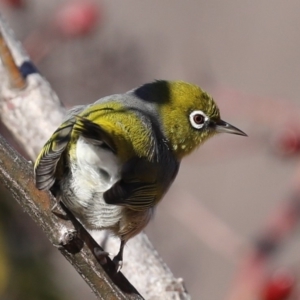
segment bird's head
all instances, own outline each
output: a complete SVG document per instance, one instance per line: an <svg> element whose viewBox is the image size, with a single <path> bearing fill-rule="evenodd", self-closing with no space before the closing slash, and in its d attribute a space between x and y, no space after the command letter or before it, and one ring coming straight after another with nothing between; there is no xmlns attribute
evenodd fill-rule
<svg viewBox="0 0 300 300"><path fill-rule="evenodd" d="M181 81L156 81L142 86L135 91L136 95L148 102L155 103L158 107L160 121L165 135L170 145L176 156L180 159L191 152L209 138L216 134L222 132L246 136L246 134L237 128L222 120L220 116L220 112L212 97L205 92L199 87L195 85Z"/></svg>

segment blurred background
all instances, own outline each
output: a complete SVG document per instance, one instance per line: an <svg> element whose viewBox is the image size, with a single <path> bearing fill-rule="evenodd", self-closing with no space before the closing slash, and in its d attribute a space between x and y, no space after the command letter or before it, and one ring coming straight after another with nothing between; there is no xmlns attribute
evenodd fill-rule
<svg viewBox="0 0 300 300"><path fill-rule="evenodd" d="M193 299L213 300L224 299L260 299L265 300L300 299L299 285L300 275L299 202L298 189L300 178L300 100L300 64L299 60L300 48L300 2L296 0L285 1L279 0L228 1L132 0L123 1L95 0L42 1L34 0L1 0L0 9L40 71L49 81L63 103L68 107L78 104L93 102L100 97L125 91L155 79L180 79L198 84L213 96L219 105L223 119L248 133L248 138L226 135L217 136L183 161L179 174L172 188L159 206L155 217L145 231L154 245L176 277L182 277ZM0 206L0 299L75 299L94 299L95 297L83 280L43 235L43 234L2 188ZM3 125L0 132L13 143Z"/></svg>

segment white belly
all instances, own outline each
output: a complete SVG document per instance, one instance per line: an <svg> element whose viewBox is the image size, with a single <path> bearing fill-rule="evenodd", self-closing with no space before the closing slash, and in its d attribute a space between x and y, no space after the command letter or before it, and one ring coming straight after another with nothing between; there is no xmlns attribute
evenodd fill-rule
<svg viewBox="0 0 300 300"><path fill-rule="evenodd" d="M121 164L117 157L108 149L93 145L81 137L78 141L76 151L77 159L77 163L71 165L71 176L62 185L65 197L64 201L67 206L84 225L90 229L107 228L115 225L121 218L122 207L113 205L106 204L103 198L103 193L112 187L120 178L120 174Z"/></svg>

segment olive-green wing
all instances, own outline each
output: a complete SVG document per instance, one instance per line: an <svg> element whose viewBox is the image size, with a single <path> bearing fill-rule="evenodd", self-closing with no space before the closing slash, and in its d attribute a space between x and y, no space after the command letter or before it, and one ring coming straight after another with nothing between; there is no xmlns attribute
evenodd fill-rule
<svg viewBox="0 0 300 300"><path fill-rule="evenodd" d="M57 165L59 161L71 138L72 130L76 121L77 120L73 117L62 124L53 134L44 146L35 163L34 169L35 181L37 188L41 190L47 190L51 188L56 180L56 176L55 176Z"/></svg>
<svg viewBox="0 0 300 300"><path fill-rule="evenodd" d="M93 122L86 118L80 116L76 116L76 123L73 129L75 133L76 132L81 136L86 139L89 143L98 145L102 145L102 147L106 147L110 149L112 152L116 153L116 148L113 140L109 134L98 124Z"/></svg>
<svg viewBox="0 0 300 300"><path fill-rule="evenodd" d="M179 163L175 162L169 165L169 171L166 176L161 174L166 174L162 169L162 164L150 162L142 158L134 158L124 165L121 176L121 179L112 186L109 190L104 193L104 199L108 204L121 205L127 206L134 210L143 210L146 208L154 206L160 199L166 191L176 176L179 167Z"/></svg>
<svg viewBox="0 0 300 300"><path fill-rule="evenodd" d="M101 126L87 119L80 116L74 116L65 122L57 129L46 143L37 159L34 169L35 171L35 180L37 188L43 190L50 189L57 178L57 166L62 157L63 152L65 151L72 137L73 131L78 136L80 135L91 143L100 145L107 147L114 152L116 151L114 144L110 136L103 130Z"/></svg>
<svg viewBox="0 0 300 300"><path fill-rule="evenodd" d="M127 206L134 210L143 210L146 208L154 206L157 202L157 196L158 198L157 189L157 185L148 183L140 182L124 182L124 180L120 180L110 189L104 193L104 198L106 203L116 205Z"/></svg>

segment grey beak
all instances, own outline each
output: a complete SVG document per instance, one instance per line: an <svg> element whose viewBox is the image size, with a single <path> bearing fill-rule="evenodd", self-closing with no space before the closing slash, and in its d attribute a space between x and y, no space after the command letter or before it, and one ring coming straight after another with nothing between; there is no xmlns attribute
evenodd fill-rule
<svg viewBox="0 0 300 300"><path fill-rule="evenodd" d="M222 120L218 120L215 124L215 128L216 132L221 133L227 133L239 135L243 136L247 136L247 134L242 131L241 130L226 122Z"/></svg>

